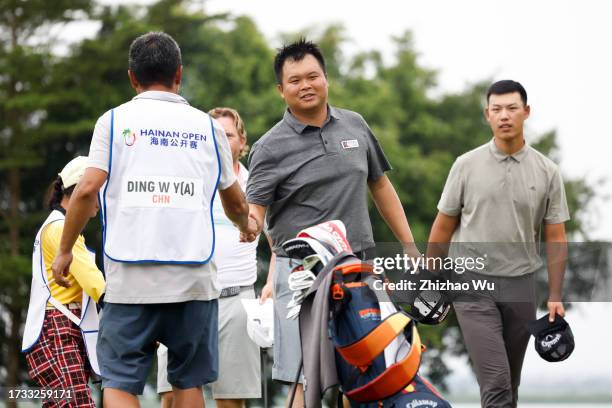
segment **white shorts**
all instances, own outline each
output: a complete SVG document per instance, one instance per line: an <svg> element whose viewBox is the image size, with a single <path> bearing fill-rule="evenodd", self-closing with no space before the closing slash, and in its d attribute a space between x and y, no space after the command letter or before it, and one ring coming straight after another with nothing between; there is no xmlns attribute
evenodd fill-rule
<svg viewBox="0 0 612 408"><path fill-rule="evenodd" d="M261 398L261 376L260 349L249 337L246 328L246 313L240 299L255 299L254 289L241 290L239 295L219 299L219 342L218 346L219 352L219 371L218 380L211 384L213 399L242 399ZM157 393L171 392L172 388L167 379L167 348L161 344L158 350L158 362Z"/></svg>

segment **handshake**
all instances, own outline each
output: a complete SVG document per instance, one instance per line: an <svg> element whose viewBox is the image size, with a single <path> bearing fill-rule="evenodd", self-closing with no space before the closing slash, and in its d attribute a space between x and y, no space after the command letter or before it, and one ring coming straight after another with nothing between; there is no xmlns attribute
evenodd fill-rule
<svg viewBox="0 0 612 408"><path fill-rule="evenodd" d="M259 222L256 217L253 213L249 213L246 224L243 229L239 225L237 226L240 231L240 242L253 242L258 236L261 232L262 228L262 223Z"/></svg>

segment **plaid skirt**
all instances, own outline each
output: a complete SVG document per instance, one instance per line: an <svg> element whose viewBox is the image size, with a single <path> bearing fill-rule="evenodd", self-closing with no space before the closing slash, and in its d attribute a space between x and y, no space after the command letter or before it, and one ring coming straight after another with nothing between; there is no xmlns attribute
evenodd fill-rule
<svg viewBox="0 0 612 408"><path fill-rule="evenodd" d="M96 407L88 384L91 374L91 370L85 346L80 329L57 309L46 310L43 326L39 340L34 347L26 355L29 376L40 386L46 388L72 390L72 399L59 401L47 400L43 401L43 407L59 407L64 408L71 407ZM81 312L78 308L71 311L79 317Z"/></svg>

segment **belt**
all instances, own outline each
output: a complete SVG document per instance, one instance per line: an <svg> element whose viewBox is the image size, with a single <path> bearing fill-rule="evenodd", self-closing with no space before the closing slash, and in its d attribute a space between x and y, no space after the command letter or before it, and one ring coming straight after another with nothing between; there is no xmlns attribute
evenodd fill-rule
<svg viewBox="0 0 612 408"><path fill-rule="evenodd" d="M64 306L71 310L80 309L81 309L81 303L71 302L73 303L65 304ZM46 310L52 310L57 309L52 305L46 307Z"/></svg>
<svg viewBox="0 0 612 408"><path fill-rule="evenodd" d="M237 286L227 287L221 290L219 298L223 298L230 297L238 295L243 290L248 290L253 288L253 285L247 285L245 286Z"/></svg>

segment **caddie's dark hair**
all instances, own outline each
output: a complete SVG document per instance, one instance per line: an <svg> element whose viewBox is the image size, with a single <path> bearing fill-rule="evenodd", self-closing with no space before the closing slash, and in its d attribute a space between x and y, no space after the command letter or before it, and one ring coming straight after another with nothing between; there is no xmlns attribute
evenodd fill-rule
<svg viewBox="0 0 612 408"><path fill-rule="evenodd" d="M160 32L150 32L135 39L132 43L129 50L129 67L140 84L145 87L155 84L161 84L171 88L177 70L182 64L180 48L174 39L166 33Z"/></svg>
<svg viewBox="0 0 612 408"><path fill-rule="evenodd" d="M76 186L76 184L64 190L62 179L59 175L51 184L47 190L46 199L47 209L52 210L58 208L64 196L70 196L73 192Z"/></svg>
<svg viewBox="0 0 612 408"><path fill-rule="evenodd" d="M492 84L488 89L486 96L487 106L491 95L499 95L517 92L519 93L522 101L525 106L527 105L527 93L523 86L518 82L511 80L501 80Z"/></svg>
<svg viewBox="0 0 612 408"><path fill-rule="evenodd" d="M316 58L324 73L326 76L326 67L324 58L318 45L302 37L290 44L286 45L279 49L274 60L274 69L277 83L282 84L282 76L284 63L288 59L295 61L301 61L308 53Z"/></svg>

